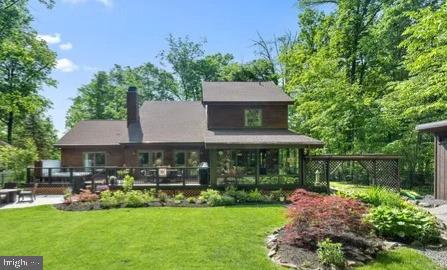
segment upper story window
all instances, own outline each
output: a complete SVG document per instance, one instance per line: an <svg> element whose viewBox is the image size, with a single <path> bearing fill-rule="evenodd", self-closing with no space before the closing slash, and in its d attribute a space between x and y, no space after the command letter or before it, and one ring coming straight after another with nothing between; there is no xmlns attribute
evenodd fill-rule
<svg viewBox="0 0 447 270"><path fill-rule="evenodd" d="M245 127L253 128L262 126L262 110L260 109L246 109L244 110L245 122Z"/></svg>
<svg viewBox="0 0 447 270"><path fill-rule="evenodd" d="M106 165L106 161L105 152L85 152L84 154L83 152L84 167L96 167L104 166Z"/></svg>
<svg viewBox="0 0 447 270"><path fill-rule="evenodd" d="M149 151L145 152L139 152L139 166L146 167L155 167L163 165L163 152L161 151Z"/></svg>

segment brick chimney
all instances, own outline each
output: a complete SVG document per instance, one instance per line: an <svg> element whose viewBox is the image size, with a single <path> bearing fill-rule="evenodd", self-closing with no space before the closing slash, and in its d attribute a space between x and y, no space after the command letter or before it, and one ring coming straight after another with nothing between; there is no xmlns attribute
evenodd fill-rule
<svg viewBox="0 0 447 270"><path fill-rule="evenodd" d="M139 112L138 97L137 88L133 86L132 86L128 88L127 97L127 126L128 126L134 123L139 123L140 118L139 116Z"/></svg>

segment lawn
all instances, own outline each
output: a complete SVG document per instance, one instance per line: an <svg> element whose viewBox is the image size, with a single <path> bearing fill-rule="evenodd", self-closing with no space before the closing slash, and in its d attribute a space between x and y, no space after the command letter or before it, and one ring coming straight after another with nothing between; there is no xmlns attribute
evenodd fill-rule
<svg viewBox="0 0 447 270"><path fill-rule="evenodd" d="M267 259L264 241L266 234L285 223L283 206L263 206L200 208L154 208L122 209L82 212L63 212L48 206L32 208L0 211L0 227L3 231L0 246L0 255L44 255L44 269L198 269L280 269ZM410 250L403 249L381 255L378 261L361 269L365 270L386 269L392 270L405 269L434 269L434 265L428 259Z"/></svg>

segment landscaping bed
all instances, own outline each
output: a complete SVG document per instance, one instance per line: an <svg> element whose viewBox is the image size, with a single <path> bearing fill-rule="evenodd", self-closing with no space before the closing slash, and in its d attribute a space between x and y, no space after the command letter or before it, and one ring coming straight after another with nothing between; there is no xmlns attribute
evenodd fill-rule
<svg viewBox="0 0 447 270"><path fill-rule="evenodd" d="M229 187L223 192L211 189L201 192L199 197L186 197L181 193L174 196L169 196L163 192L158 192L154 189L148 190L132 190L133 186L133 178L127 175L124 179L124 190L112 191L104 189L100 194L93 193L89 190L83 190L78 194L67 193L64 197L64 203L55 205L56 209L68 211L84 211L105 209L118 208L160 207L191 207L195 208L200 207L226 206L242 204L246 205L255 204L273 204L284 203L286 199L281 190L273 191L267 195L262 194L259 190L255 189L250 191L238 190L234 187Z"/></svg>
<svg viewBox="0 0 447 270"><path fill-rule="evenodd" d="M435 255L442 254L446 246L440 234L445 227L431 214L400 197L399 194L382 188L368 188L356 190L339 192L335 195L323 195L302 190L296 190L288 199L292 202L288 208L288 223L267 238L268 254L272 261L281 265L298 268L317 269L334 267L342 269L367 264L372 261L383 251L397 246L406 245L417 247L424 253L429 254L435 249L439 252Z"/></svg>

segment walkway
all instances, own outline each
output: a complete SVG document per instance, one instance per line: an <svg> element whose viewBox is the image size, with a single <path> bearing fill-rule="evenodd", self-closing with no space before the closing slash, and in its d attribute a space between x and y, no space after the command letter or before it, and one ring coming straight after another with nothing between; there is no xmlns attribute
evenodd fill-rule
<svg viewBox="0 0 447 270"><path fill-rule="evenodd" d="M0 205L0 210L5 209L23 208L36 206L43 205L49 205L53 204L62 203L63 201L63 196L61 195L37 195L35 200L33 202L29 201L13 202L15 203L4 204Z"/></svg>

